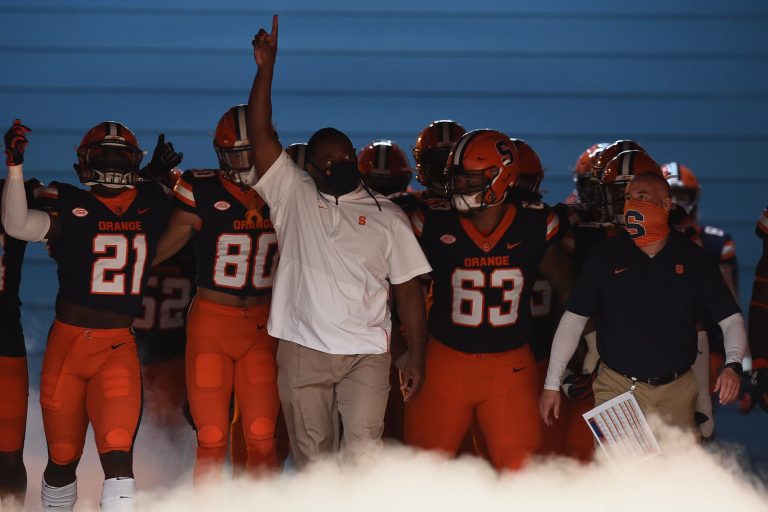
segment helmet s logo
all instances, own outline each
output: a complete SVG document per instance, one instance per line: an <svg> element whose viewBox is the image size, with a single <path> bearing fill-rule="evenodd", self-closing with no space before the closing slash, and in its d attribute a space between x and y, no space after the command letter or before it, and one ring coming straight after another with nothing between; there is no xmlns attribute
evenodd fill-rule
<svg viewBox="0 0 768 512"><path fill-rule="evenodd" d="M499 154L502 158L502 163L505 167L510 165L514 162L514 157L509 145L506 141L498 141L495 146Z"/></svg>
<svg viewBox="0 0 768 512"><path fill-rule="evenodd" d="M455 236L450 234L445 234L440 237L440 241L445 244L452 244L456 242L457 240Z"/></svg>
<svg viewBox="0 0 768 512"><path fill-rule="evenodd" d="M80 218L87 216L89 214L88 210L78 207L72 210L72 214Z"/></svg>
<svg viewBox="0 0 768 512"><path fill-rule="evenodd" d="M358 217L358 224L361 225L366 225L367 220L366 216L362 215Z"/></svg>
<svg viewBox="0 0 768 512"><path fill-rule="evenodd" d="M637 210L628 210L625 214L625 228L631 238L636 238L646 235L646 230L642 223L645 221L645 217Z"/></svg>
<svg viewBox="0 0 768 512"><path fill-rule="evenodd" d="M218 210L223 211L228 210L231 206L229 202L225 201L219 201L214 204L214 208Z"/></svg>

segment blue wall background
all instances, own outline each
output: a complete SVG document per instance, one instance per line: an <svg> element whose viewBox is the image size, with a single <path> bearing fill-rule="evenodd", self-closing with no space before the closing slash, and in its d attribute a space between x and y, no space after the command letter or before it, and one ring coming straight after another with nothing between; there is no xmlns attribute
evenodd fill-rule
<svg viewBox="0 0 768 512"><path fill-rule="evenodd" d="M636 138L659 162L678 160L695 170L703 186L702 211L703 220L732 232L739 252L742 303L746 305L759 248L753 226L765 203L768 177L763 166L768 147L768 65L768 4L755 0L581 0L469 2L459 0L366 2L287 0L266 4L239 0L211 2L188 0L115 2L91 0L0 2L0 127L20 116L32 129L26 173L44 180L74 181L74 148L89 127L107 118L122 121L134 130L144 148L151 151L158 132L163 131L185 155L184 167L215 166L211 135L219 116L233 104L245 102L254 70L249 41L260 27L268 27L273 11L281 15L280 49L275 88L274 115L281 138L287 143L304 140L317 128L331 124L349 133L358 147L377 137L391 138L409 150L419 130L434 118L454 118L468 128L493 127L530 142L548 168L544 183L548 202L561 201L572 187L569 167L589 143L625 138ZM22 293L30 350L38 351L50 323L56 287L55 269L38 243L28 250Z"/></svg>

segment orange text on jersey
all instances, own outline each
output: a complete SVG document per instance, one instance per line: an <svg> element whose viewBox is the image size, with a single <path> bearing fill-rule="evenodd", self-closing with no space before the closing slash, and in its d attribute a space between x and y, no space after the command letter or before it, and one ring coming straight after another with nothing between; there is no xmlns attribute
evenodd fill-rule
<svg viewBox="0 0 768 512"><path fill-rule="evenodd" d="M477 267L484 267L501 266L506 267L510 265L509 256L489 256L487 257L472 257L464 259L464 267L468 268Z"/></svg>
<svg viewBox="0 0 768 512"><path fill-rule="evenodd" d="M237 220L233 221L233 228L236 230L243 230L266 229L272 229L273 227L271 222L268 218L263 220Z"/></svg>
<svg viewBox="0 0 768 512"><path fill-rule="evenodd" d="M143 231L142 225L142 221L99 221L98 226L99 231Z"/></svg>

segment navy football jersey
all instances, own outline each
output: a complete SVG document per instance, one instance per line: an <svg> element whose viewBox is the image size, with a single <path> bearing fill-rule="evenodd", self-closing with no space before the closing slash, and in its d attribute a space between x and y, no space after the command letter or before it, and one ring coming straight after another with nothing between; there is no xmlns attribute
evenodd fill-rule
<svg viewBox="0 0 768 512"><path fill-rule="evenodd" d="M0 357L22 357L26 354L21 321L21 302L19 296L22 266L27 243L7 235L0 220L0 323L3 332L0 338ZM25 185L28 204L33 205L33 189L41 185L35 180L28 180ZM0 180L0 197L6 180Z"/></svg>
<svg viewBox="0 0 768 512"><path fill-rule="evenodd" d="M425 216L421 238L422 245L433 268L433 290L434 302L429 314L429 333L441 342L459 351L470 353L496 353L520 347L529 342L531 337L531 294L538 271L538 266L548 246L559 230L558 217L542 203L523 206L507 205L508 209L497 228L487 237L479 233L470 220L452 212L432 211Z"/></svg>
<svg viewBox="0 0 768 512"><path fill-rule="evenodd" d="M195 292L194 279L196 264L192 245L188 244L176 254L167 260L152 268L145 289L141 313L133 322L141 363L160 361L184 355L186 343L186 320L188 309Z"/></svg>
<svg viewBox="0 0 768 512"><path fill-rule="evenodd" d="M279 256L276 235L269 217L269 211L264 201L251 189L244 189L230 182L215 170L188 170L182 176L175 186L175 203L178 208L196 214L202 221L193 236L197 262L196 284L201 287L223 292L240 297L270 295Z"/></svg>
<svg viewBox="0 0 768 512"><path fill-rule="evenodd" d="M153 182L141 182L125 194L135 194L134 199L119 216L90 191L67 184L54 182L41 194L49 206L48 211L57 216L61 225L61 233L50 245L51 255L58 264L59 300L93 309L136 316L140 311L146 282L149 276L150 264L155 255L157 243L170 215L171 201L160 185Z"/></svg>

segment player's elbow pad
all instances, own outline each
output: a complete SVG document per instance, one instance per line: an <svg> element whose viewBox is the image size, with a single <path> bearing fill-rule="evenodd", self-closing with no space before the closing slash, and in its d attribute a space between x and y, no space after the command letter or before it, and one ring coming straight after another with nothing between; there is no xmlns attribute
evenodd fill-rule
<svg viewBox="0 0 768 512"><path fill-rule="evenodd" d="M9 235L20 240L37 242L44 240L50 228L50 218L47 213L36 210L28 210L23 178L11 176L5 183L2 200L2 221L5 232Z"/></svg>

